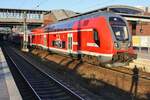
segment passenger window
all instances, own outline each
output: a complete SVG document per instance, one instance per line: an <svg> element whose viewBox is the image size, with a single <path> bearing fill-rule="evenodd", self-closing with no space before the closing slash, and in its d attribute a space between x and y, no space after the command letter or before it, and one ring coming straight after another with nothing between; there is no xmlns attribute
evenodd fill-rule
<svg viewBox="0 0 150 100"><path fill-rule="evenodd" d="M55 46L55 41L52 41L52 46Z"/></svg>
<svg viewBox="0 0 150 100"><path fill-rule="evenodd" d="M93 35L95 43L99 46L100 46L100 42L98 32L95 28L93 31L93 33L94 37Z"/></svg>
<svg viewBox="0 0 150 100"><path fill-rule="evenodd" d="M65 41L62 41L62 48L65 48Z"/></svg>
<svg viewBox="0 0 150 100"><path fill-rule="evenodd" d="M52 45L53 47L56 46L58 48L65 48L65 41L52 41Z"/></svg>
<svg viewBox="0 0 150 100"><path fill-rule="evenodd" d="M98 40L98 33L95 29L94 32L94 40Z"/></svg>
<svg viewBox="0 0 150 100"><path fill-rule="evenodd" d="M57 48L61 48L61 41L56 41L56 44Z"/></svg>

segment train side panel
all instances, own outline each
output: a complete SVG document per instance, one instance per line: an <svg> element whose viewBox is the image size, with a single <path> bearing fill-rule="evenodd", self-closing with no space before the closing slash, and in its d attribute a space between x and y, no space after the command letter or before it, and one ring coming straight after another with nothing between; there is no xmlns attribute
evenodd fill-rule
<svg viewBox="0 0 150 100"><path fill-rule="evenodd" d="M106 19L104 18L106 17L96 17L98 18L93 18L82 20L74 25L74 28L77 29L78 29L78 26L80 26L80 32L78 32L79 38L78 36L79 46L80 44L79 52L82 54L93 56L99 57L97 59L109 61L112 59L112 56L114 52L113 51L113 44L112 35L110 30ZM95 30L98 34L99 44L95 44L97 43L94 41L94 34ZM86 22L86 26L85 24ZM79 24L81 25L78 25Z"/></svg>

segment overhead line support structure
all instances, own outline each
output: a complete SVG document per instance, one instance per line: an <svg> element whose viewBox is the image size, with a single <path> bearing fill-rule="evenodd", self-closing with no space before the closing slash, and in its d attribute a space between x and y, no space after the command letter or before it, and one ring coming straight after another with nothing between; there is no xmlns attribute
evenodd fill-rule
<svg viewBox="0 0 150 100"><path fill-rule="evenodd" d="M23 24L23 29L24 27L23 32L24 30L23 35L23 42L22 51L26 52L30 51L29 50L27 46L28 44L28 40L27 27L27 22L26 24L27 17L27 13L28 12L24 11L24 16L22 17L24 17L23 21L24 19Z"/></svg>

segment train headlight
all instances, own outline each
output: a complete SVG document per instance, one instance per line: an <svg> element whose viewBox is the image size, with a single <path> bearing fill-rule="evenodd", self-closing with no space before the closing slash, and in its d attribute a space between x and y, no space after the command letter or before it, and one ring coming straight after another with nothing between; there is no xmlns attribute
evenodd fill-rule
<svg viewBox="0 0 150 100"><path fill-rule="evenodd" d="M128 47L131 47L132 45L132 43L130 41L128 44Z"/></svg>
<svg viewBox="0 0 150 100"><path fill-rule="evenodd" d="M115 41L114 46L117 48L119 48L119 44L116 42Z"/></svg>

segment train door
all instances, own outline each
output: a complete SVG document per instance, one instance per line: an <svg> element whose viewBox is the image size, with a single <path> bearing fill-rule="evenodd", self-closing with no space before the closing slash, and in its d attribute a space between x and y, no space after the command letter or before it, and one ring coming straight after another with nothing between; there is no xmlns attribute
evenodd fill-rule
<svg viewBox="0 0 150 100"><path fill-rule="evenodd" d="M46 34L44 34L44 46L48 47L47 46L47 41Z"/></svg>
<svg viewBox="0 0 150 100"><path fill-rule="evenodd" d="M73 35L74 34L70 33L68 35L68 48L67 48L69 53L72 53L73 45L72 47Z"/></svg>

